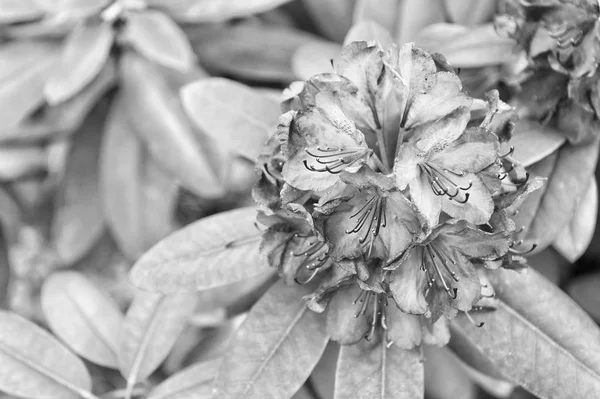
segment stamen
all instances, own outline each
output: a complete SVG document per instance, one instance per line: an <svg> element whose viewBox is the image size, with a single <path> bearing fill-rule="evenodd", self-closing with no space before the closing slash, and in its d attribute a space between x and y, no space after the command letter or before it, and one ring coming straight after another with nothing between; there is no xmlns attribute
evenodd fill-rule
<svg viewBox="0 0 600 399"><path fill-rule="evenodd" d="M515 250L515 249L511 247L509 248L509 252L516 255L524 255L533 252L537 247L537 243L533 243L531 247L527 250Z"/></svg>
<svg viewBox="0 0 600 399"><path fill-rule="evenodd" d="M503 155L498 154L499 159L500 158L504 158L512 154L513 154L514 150L515 150L514 146L511 145L509 151L505 154L501 154Z"/></svg>
<svg viewBox="0 0 600 399"><path fill-rule="evenodd" d="M300 280L298 276L295 277L294 280L297 284L303 285L308 283L314 279L319 271L319 268L315 268L317 269L314 269L310 276L305 280Z"/></svg>
<svg viewBox="0 0 600 399"><path fill-rule="evenodd" d="M440 196L447 196L449 200L453 200L459 203L465 203L469 200L470 193L463 193L468 190L473 186L473 182L469 181L468 186L464 187L459 185L447 175L450 174L459 177L463 177L467 174L463 172L456 172L445 169L441 170L436 165L426 163L419 166L424 173L428 176L431 188L435 195ZM464 196L462 199L459 197L462 193Z"/></svg>
<svg viewBox="0 0 600 399"><path fill-rule="evenodd" d="M486 324L483 321L479 323L476 322L469 313L468 311L465 311L466 316L468 319L475 327L480 328L484 326Z"/></svg>
<svg viewBox="0 0 600 399"><path fill-rule="evenodd" d="M459 282L460 278L456 275L456 271L452 270L448 262L450 262L455 266L456 266L456 262L450 259L450 260L443 256L441 252L432 244L430 244L430 246L442 262L443 263L446 270L448 271L455 282Z"/></svg>
<svg viewBox="0 0 600 399"><path fill-rule="evenodd" d="M450 288L445 279L435 259L437 257L433 253L431 249L431 245L428 245L425 247L428 253L435 271L439 278L447 294L453 299L457 299L457 288Z"/></svg>
<svg viewBox="0 0 600 399"><path fill-rule="evenodd" d="M304 167L310 171L319 172L327 172L333 174L339 174L348 166L362 158L365 154L364 148L348 149L324 147L326 148L317 147L316 151L321 153L312 153L309 149L305 149L305 152L310 156L314 158L319 165L325 165L322 169L309 164L307 160L303 161Z"/></svg>
<svg viewBox="0 0 600 399"><path fill-rule="evenodd" d="M386 198L378 195L373 195L358 211L349 217L350 220L357 217L356 224L353 228L345 231L346 234L359 233L366 225L367 227L363 236L359 238L359 242L363 244L370 238L369 254L375 241L375 239L379 234L381 228L385 228L387 224L386 209Z"/></svg>

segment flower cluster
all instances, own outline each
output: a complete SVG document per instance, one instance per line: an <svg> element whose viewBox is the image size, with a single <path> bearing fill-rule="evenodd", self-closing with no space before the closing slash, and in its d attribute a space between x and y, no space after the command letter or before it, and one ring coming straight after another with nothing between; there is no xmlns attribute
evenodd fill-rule
<svg viewBox="0 0 600 399"><path fill-rule="evenodd" d="M540 186L511 156L511 151L500 153L500 144L510 139L516 118L511 107L499 100L497 91L488 93L487 102L472 99L463 90L459 78L444 59L409 44L384 49L375 42L355 42L345 46L334 63L334 72L317 75L305 82L295 82L284 94L283 111L277 133L267 142L265 153L259 158L260 178L252 194L261 207L258 221L266 227L261 248L287 284L309 284L315 290L304 298L312 311L325 313L330 337L344 345L375 337L408 349L425 342L443 344L448 340L447 319L489 303L491 288L481 281L477 268L522 267L524 262L513 239L516 229L510 217L528 193Z"/></svg>
<svg viewBox="0 0 600 399"><path fill-rule="evenodd" d="M520 77L521 92L516 103L519 109L525 111L524 115L552 123L567 134L569 139L574 142L595 138L600 127L599 79L598 64L600 60L600 7L597 0L506 0L504 13L496 17L496 26L498 31L516 40L520 48L524 50L529 60L529 65Z"/></svg>

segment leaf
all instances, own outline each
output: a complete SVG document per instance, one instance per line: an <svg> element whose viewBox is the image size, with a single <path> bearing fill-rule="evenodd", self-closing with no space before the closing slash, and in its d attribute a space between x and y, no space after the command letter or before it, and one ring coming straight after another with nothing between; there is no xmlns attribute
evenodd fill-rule
<svg viewBox="0 0 600 399"><path fill-rule="evenodd" d="M109 227L120 247L130 259L136 259L161 239L176 229L174 215L179 187L170 176L157 167L140 141L139 132L135 132L124 111L122 100L118 98L113 105L108 119L100 157L101 190L104 214Z"/></svg>
<svg viewBox="0 0 600 399"><path fill-rule="evenodd" d="M246 17L251 15L268 11L292 0L255 0L251 1L243 0L230 0L226 1L216 0L187 0L178 2L176 6L168 5L168 2L164 2L166 7L178 7L171 9L175 18L184 21L197 23L208 22L222 22L234 18ZM150 0L149 3L158 3L158 0Z"/></svg>
<svg viewBox="0 0 600 399"><path fill-rule="evenodd" d="M123 316L118 306L110 296L101 290L91 281L81 274L73 271L65 271L52 274L44 283L41 293L41 304L46 320L53 332L78 354L88 360L105 367L118 368L117 356L118 342L118 336L123 320Z"/></svg>
<svg viewBox="0 0 600 399"><path fill-rule="evenodd" d="M29 143L47 139L58 139L71 134L78 129L92 108L98 101L116 82L115 64L109 60L97 77L76 96L54 106L47 105L42 108L16 126L0 128L0 143L14 144L19 143Z"/></svg>
<svg viewBox="0 0 600 399"><path fill-rule="evenodd" d="M377 41L385 48L387 48L393 44L394 40L389 31L374 21L366 20L354 25L349 31L344 40L344 46L355 41Z"/></svg>
<svg viewBox="0 0 600 399"><path fill-rule="evenodd" d="M520 162L526 167L530 166L540 161L556 151L564 144L566 140L564 136L551 126L542 126L539 122L531 120L526 120L517 122L515 133L511 139L510 144L514 149L512 156Z"/></svg>
<svg viewBox="0 0 600 399"><path fill-rule="evenodd" d="M270 270L267 260L259 251L261 232L255 227L256 209L252 206L218 214L202 219L183 228L167 237L154 246L135 263L130 273L130 280L136 286L142 289L166 292L209 289L233 283L259 275Z"/></svg>
<svg viewBox="0 0 600 399"><path fill-rule="evenodd" d="M200 142L200 138L178 100L178 94L169 85L164 75L159 69L138 56L129 53L121 57L122 90L124 106L135 129L146 144L153 158L186 187L199 196L206 198L218 198L224 194L224 188L218 180L206 154L206 147Z"/></svg>
<svg viewBox="0 0 600 399"><path fill-rule="evenodd" d="M37 146L28 146L26 147L0 147L0 181L10 181L33 176L38 175L45 170L47 163L47 155L45 150Z"/></svg>
<svg viewBox="0 0 600 399"><path fill-rule="evenodd" d="M317 363L323 352L329 339L325 330L325 323L321 316L309 310L300 296L309 292L305 287L289 287L279 281L258 301L238 331L237 336L224 356L215 383L215 398L289 398L301 387Z"/></svg>
<svg viewBox="0 0 600 399"><path fill-rule="evenodd" d="M470 26L484 23L491 20L495 12L497 5L497 0L443 0L447 11L452 22L458 24Z"/></svg>
<svg viewBox="0 0 600 399"><path fill-rule="evenodd" d="M566 288L567 293L597 322L600 322L600 297L598 287L600 287L600 273L596 272L591 274L587 274L577 277L570 281Z"/></svg>
<svg viewBox="0 0 600 399"><path fill-rule="evenodd" d="M410 42L415 41L422 29L434 23L444 22L445 18L445 14L442 1L436 0L403 0L400 5L397 23L396 42L399 45ZM441 52L446 55L445 51Z"/></svg>
<svg viewBox="0 0 600 399"><path fill-rule="evenodd" d="M339 56L341 49L340 45L332 42L314 41L301 46L293 55L292 62L292 69L296 77L301 80L307 80L313 76L321 73L332 72L331 60Z"/></svg>
<svg viewBox="0 0 600 399"><path fill-rule="evenodd" d="M424 382L425 394L427 398L436 399L458 398L465 399L477 399L477 387L460 365L456 357L450 350L445 347L439 348L434 346L427 345L423 346Z"/></svg>
<svg viewBox="0 0 600 399"><path fill-rule="evenodd" d="M558 235L553 243L554 248L569 261L573 263L583 255L590 244L592 240L596 226L598 207L598 192L595 176L592 176L585 194L579 201L572 219L569 223Z"/></svg>
<svg viewBox="0 0 600 399"><path fill-rule="evenodd" d="M181 293L170 295L165 295L140 291L134 299L126 315L121 331L118 356L119 368L122 374L126 378L128 390L132 389L134 384L147 378L162 362L168 354L186 325L189 318L193 313L197 302L195 294Z"/></svg>
<svg viewBox="0 0 600 399"><path fill-rule="evenodd" d="M319 31L329 39L341 43L352 24L352 18L355 6L356 0L331 0L327 1L319 0L302 0L303 4L314 21Z"/></svg>
<svg viewBox="0 0 600 399"><path fill-rule="evenodd" d="M12 226L4 227L5 219L3 214L4 210L4 203L2 205L4 193L0 192L0 219L2 220L3 224L0 228L0 308L5 308L7 299L11 272L10 263L8 234L5 232L11 230Z"/></svg>
<svg viewBox="0 0 600 399"><path fill-rule="evenodd" d="M107 114L108 102L98 104L86 120L80 130L74 137L66 163L66 172L55 198L55 212L53 218L51 230L52 243L58 255L65 265L69 265L84 256L103 234L104 224L99 189L99 173L98 168L103 129L103 124Z"/></svg>
<svg viewBox="0 0 600 399"><path fill-rule="evenodd" d="M114 37L111 25L102 21L78 24L66 39L61 55L61 59L56 65L44 88L44 93L47 100L52 106L63 102L76 95L98 75L107 61L113 43Z"/></svg>
<svg viewBox="0 0 600 399"><path fill-rule="evenodd" d="M0 45L0 118L5 129L18 124L44 102L43 88L58 58L57 45L50 42L33 42L23 41Z"/></svg>
<svg viewBox="0 0 600 399"><path fill-rule="evenodd" d="M392 345L388 348L382 336L377 343L363 340L353 345L341 346L336 373L334 399L354 398L359 399L384 398L388 399L397 398L423 398L423 365L421 361L419 351L415 349L408 351Z"/></svg>
<svg viewBox="0 0 600 399"><path fill-rule="evenodd" d="M197 363L175 374L154 388L149 394L148 399L208 399L212 398L212 383L216 376L220 361L220 359L215 359L204 362Z"/></svg>
<svg viewBox="0 0 600 399"><path fill-rule="evenodd" d="M110 3L110 0L53 0L49 2L44 1L49 9L56 13L64 13L69 16L74 17L84 17L98 12Z"/></svg>
<svg viewBox="0 0 600 399"><path fill-rule="evenodd" d="M40 397L61 399L96 398L89 392L91 388L91 378L82 361L78 358L47 332L19 315L10 312L0 311L0 377L0 389L9 394L35 399Z"/></svg>
<svg viewBox="0 0 600 399"><path fill-rule="evenodd" d="M150 60L171 68L183 71L189 70L193 65L195 61L195 56L186 36L172 19L160 11L148 10L140 12L132 12L127 15L127 23L125 27L124 39L132 45L139 52Z"/></svg>
<svg viewBox="0 0 600 399"><path fill-rule="evenodd" d="M191 39L193 47L201 63L207 68L221 75L230 75L237 78L263 82L282 82L289 83L295 78L292 72L291 58L298 48L308 43L321 40L317 37L297 29L275 25L242 23L237 25L220 27L209 31L203 29L193 34Z"/></svg>
<svg viewBox="0 0 600 399"><path fill-rule="evenodd" d="M37 19L43 16L43 10L40 8L35 0L0 0L0 24L9 24Z"/></svg>
<svg viewBox="0 0 600 399"><path fill-rule="evenodd" d="M397 0L357 0L353 15L353 22L355 26L361 22L372 22L376 23L376 26L382 28L390 35L396 36L396 32L398 25L400 2ZM387 48L394 40L390 38L390 42L383 46ZM347 43L352 42L350 41L347 34L345 41Z"/></svg>
<svg viewBox="0 0 600 399"><path fill-rule="evenodd" d="M537 170L545 164L542 176L548 176L548 180L544 189L532 193L524 202L519 209L519 213L513 217L517 226L525 226L524 236L518 237L517 240L524 239L524 248L536 243L538 251L545 248L553 242L557 236L568 224L575 212L577 203L586 193L590 177L593 175L598 155L598 145L595 143L590 145L565 145L558 151L554 157L548 157L538 164L534 165L531 171L532 175L541 175Z"/></svg>
<svg viewBox="0 0 600 399"><path fill-rule="evenodd" d="M504 375L541 398L582 397L598 397L600 393L600 330L584 311L577 306L558 288L530 268L527 273L520 274L513 271L502 269L486 273L496 292L498 310L473 314L478 322L485 322L485 326L479 329L465 317L459 316L455 322L457 328L496 365Z"/></svg>
<svg viewBox="0 0 600 399"><path fill-rule="evenodd" d="M492 65L498 65L511 62L517 56L514 50L515 44L513 40L499 35L496 31L492 23L484 24L469 28L464 26L444 23L437 23L423 29L415 38L417 44L431 52L438 52L443 54L454 67L463 68L475 68Z"/></svg>
<svg viewBox="0 0 600 399"><path fill-rule="evenodd" d="M279 119L280 111L278 104L268 97L242 84L222 78L211 78L196 81L183 87L181 91L182 102L188 114L198 127L224 147L251 160L255 160L262 151L265 141L275 130ZM245 129L240 129L241 125Z"/></svg>

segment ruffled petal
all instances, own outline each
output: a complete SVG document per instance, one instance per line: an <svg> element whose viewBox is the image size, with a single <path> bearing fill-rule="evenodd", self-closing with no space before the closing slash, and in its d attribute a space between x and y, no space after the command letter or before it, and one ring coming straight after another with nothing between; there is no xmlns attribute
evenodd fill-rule
<svg viewBox="0 0 600 399"><path fill-rule="evenodd" d="M444 318L441 318L434 322L429 318L421 317L422 340L424 344L437 346L440 347L447 345L450 340L450 332L448 320Z"/></svg>
<svg viewBox="0 0 600 399"><path fill-rule="evenodd" d="M422 125L415 129L414 136L411 140L415 142L418 150L424 153L433 154L442 151L461 136L465 130L470 120L470 112L468 107L458 107L455 111L440 119L433 122Z"/></svg>
<svg viewBox="0 0 600 399"><path fill-rule="evenodd" d="M342 345L347 345L354 344L362 339L369 329L369 325L367 317L355 317L359 309L353 302L357 299L361 291L357 285L353 284L352 285L340 288L335 293L327 306L326 315L326 327L331 339Z"/></svg>
<svg viewBox="0 0 600 399"><path fill-rule="evenodd" d="M457 140L441 152L433 154L429 162L434 163L442 168L458 173L462 172L471 173L476 173L493 164L498 158L498 140L496 136L482 129L469 129L468 135L472 136L471 131L475 130L482 133L468 141Z"/></svg>
<svg viewBox="0 0 600 399"><path fill-rule="evenodd" d="M469 195L468 200L462 203L452 199L446 196L442 197L442 210L453 218L462 219L477 225L484 224L488 222L494 210L494 204L492 200L491 193L477 176L473 174L466 174L464 177L454 176L454 180L457 186L462 187L471 187L467 190L463 190L464 193Z"/></svg>
<svg viewBox="0 0 600 399"><path fill-rule="evenodd" d="M420 247L414 247L409 253L400 265L389 274L389 288L395 302L399 309L404 312L418 315L428 313L428 305L424 294L426 287L426 274L421 270L423 249Z"/></svg>
<svg viewBox="0 0 600 399"><path fill-rule="evenodd" d="M392 341L393 344L403 349L409 350L421 344L422 337L419 316L405 313L392 304L390 304L386 309L387 335L388 339Z"/></svg>
<svg viewBox="0 0 600 399"><path fill-rule="evenodd" d="M455 223L447 223L441 226L439 235L436 238L436 243L440 243L446 248L453 248L470 258L490 258L492 259L500 257L508 252L510 241L510 235L505 229L496 233L488 233L478 229L474 228L465 221L459 221Z"/></svg>
<svg viewBox="0 0 600 399"><path fill-rule="evenodd" d="M419 151L410 143L405 143L400 147L394 163L394 173L396 180L396 185L400 190L404 190L410 182L417 178L420 172L418 165L425 160L424 153Z"/></svg>
<svg viewBox="0 0 600 399"><path fill-rule="evenodd" d="M424 173L420 173L417 178L410 183L410 195L414 203L421 213L424 215L430 226L434 226L438 223L440 214L442 209L442 197L435 194L427 177Z"/></svg>

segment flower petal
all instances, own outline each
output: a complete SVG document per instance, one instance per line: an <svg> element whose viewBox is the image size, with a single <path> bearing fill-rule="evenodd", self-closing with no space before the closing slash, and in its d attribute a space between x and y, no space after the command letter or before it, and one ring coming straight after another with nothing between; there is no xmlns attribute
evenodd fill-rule
<svg viewBox="0 0 600 399"><path fill-rule="evenodd" d="M495 233L488 233L472 227L465 221L460 221L456 223L447 223L440 227L440 232L436 239L436 243L440 243L447 248L453 248L470 258L497 258L506 254L509 248L510 235L506 232L502 231Z"/></svg>
<svg viewBox="0 0 600 399"><path fill-rule="evenodd" d="M446 197L442 197L442 207L443 211L452 217L458 219L462 219L477 225L484 224L488 222L494 210L494 204L490 193L479 177L473 174L467 174L463 177L454 176L454 180L457 186L464 187L472 186L463 192L469 194L469 198L465 203L461 203Z"/></svg>
<svg viewBox="0 0 600 399"><path fill-rule="evenodd" d="M416 149L415 146L410 143L405 143L400 147L394 163L394 174L396 178L396 185L400 190L404 190L410 182L417 178L420 172L418 166L421 163L425 160L424 154Z"/></svg>
<svg viewBox="0 0 600 399"><path fill-rule="evenodd" d="M419 316L405 313L392 304L390 304L386 309L386 321L388 326L387 333L388 338L398 347L409 350L421 344L421 328L419 320Z"/></svg>
<svg viewBox="0 0 600 399"><path fill-rule="evenodd" d="M435 194L427 177L424 173L420 173L417 179L413 180L410 184L410 195L413 202L425 217L429 224L429 225L434 226L438 223L439 218L442 208L442 197Z"/></svg>
<svg viewBox="0 0 600 399"><path fill-rule="evenodd" d="M342 345L347 345L354 344L361 340L367 332L369 328L367 317L361 316L355 317L359 309L353 302L359 295L361 291L357 285L354 284L341 288L335 292L327 307L326 318L327 330L332 340L336 341Z"/></svg>
<svg viewBox="0 0 600 399"><path fill-rule="evenodd" d="M432 155L430 162L437 164L443 169L450 170L457 173L463 172L470 173L476 173L493 164L498 158L498 148L499 144L496 136L483 129L468 129L463 136L468 136L468 138L457 140L442 151Z"/></svg>
<svg viewBox="0 0 600 399"><path fill-rule="evenodd" d="M440 119L421 126L415 129L413 140L416 142L416 146L419 151L432 154L443 150L460 137L463 133L470 119L470 112L468 107L458 107L455 111Z"/></svg>
<svg viewBox="0 0 600 399"><path fill-rule="evenodd" d="M409 250L410 252L399 267L392 271L389 276L389 288L394 300L401 311L412 314L424 314L428 312L428 305L424 294L426 286L426 273L421 270L423 249L420 246Z"/></svg>

